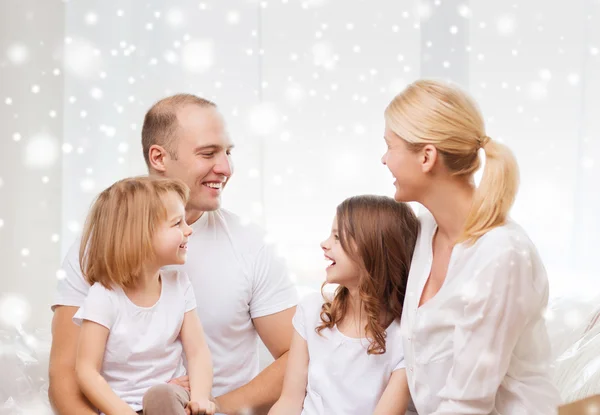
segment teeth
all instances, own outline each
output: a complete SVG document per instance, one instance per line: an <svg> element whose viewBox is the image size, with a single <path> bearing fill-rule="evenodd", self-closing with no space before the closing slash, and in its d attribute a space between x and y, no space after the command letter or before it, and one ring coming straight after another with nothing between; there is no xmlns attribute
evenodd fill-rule
<svg viewBox="0 0 600 415"><path fill-rule="evenodd" d="M206 186L209 187L216 189L221 189L222 187L222 183L205 183Z"/></svg>

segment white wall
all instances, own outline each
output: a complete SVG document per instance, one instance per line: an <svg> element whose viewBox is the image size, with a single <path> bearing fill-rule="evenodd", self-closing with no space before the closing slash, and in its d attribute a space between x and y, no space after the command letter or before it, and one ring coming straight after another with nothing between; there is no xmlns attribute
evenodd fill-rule
<svg viewBox="0 0 600 415"><path fill-rule="evenodd" d="M14 321L22 321L33 327L47 326L51 314L49 307L60 261L61 213L62 209L61 148L63 132L62 119L63 73L55 74L54 70L61 67L59 53L64 35L64 4L56 0L20 0L16 1L3 1L0 8L0 256L2 267L0 274L0 317Z"/></svg>
<svg viewBox="0 0 600 415"><path fill-rule="evenodd" d="M0 251L6 266L0 291L22 294L33 309L31 325L45 325L60 259L77 234L94 195L120 177L144 173L139 135L144 112L154 101L174 92L191 92L215 100L223 110L237 148L234 156L236 171L223 201L226 207L265 226L289 262L298 285L308 289L318 287L324 275L318 243L327 235L336 205L349 195L364 193L392 194L391 177L378 160L383 152L383 110L388 101L408 83L424 75L453 79L470 89L482 105L490 135L511 145L520 161L523 182L513 214L531 234L547 264L554 293L572 292L589 293L600 271L595 255L600 237L599 209L600 61L599 1L579 0L549 4L540 0L515 5L495 2L403 2L379 0L176 1L50 1L2 2L0 103L2 151L0 199ZM32 169L21 161L29 139L40 132L49 132L64 149L47 169ZM29 49L29 60L17 66L6 57L7 48L19 41ZM55 50L64 45L65 67L54 77ZM23 135L20 143L12 140L14 131ZM31 93L33 83L41 86L39 94ZM15 101L10 106L3 103L8 95ZM52 234L60 235L59 243L51 242ZM27 258L20 255L23 248L30 249Z"/></svg>

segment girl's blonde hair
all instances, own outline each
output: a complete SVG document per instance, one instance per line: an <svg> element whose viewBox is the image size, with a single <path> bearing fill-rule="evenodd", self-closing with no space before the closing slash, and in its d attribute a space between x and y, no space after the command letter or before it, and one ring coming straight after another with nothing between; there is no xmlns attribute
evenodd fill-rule
<svg viewBox="0 0 600 415"><path fill-rule="evenodd" d="M142 273L143 265L154 258L154 254L152 241L156 229L160 222L167 219L167 214L163 199L169 192L175 192L186 205L189 195L189 188L180 180L150 177L135 177L118 181L101 193L96 199L86 220L80 247L79 258L81 269L86 280L91 284L98 282L110 290L116 285L124 288L135 286L136 278Z"/></svg>
<svg viewBox="0 0 600 415"><path fill-rule="evenodd" d="M480 167L478 151L481 147L486 154L485 166L480 184L474 194L473 203L462 234L457 243L464 242L474 243L477 239L490 230L505 223L508 213L514 202L519 182L519 172L515 157L508 147L486 136L483 118L474 100L466 93L458 88L446 83L432 80L419 80L410 85L402 92L394 98L385 111L385 120L388 127L405 142L412 151L418 151L428 144L434 145L442 157L443 162L454 176L463 176L471 180L473 175Z"/></svg>

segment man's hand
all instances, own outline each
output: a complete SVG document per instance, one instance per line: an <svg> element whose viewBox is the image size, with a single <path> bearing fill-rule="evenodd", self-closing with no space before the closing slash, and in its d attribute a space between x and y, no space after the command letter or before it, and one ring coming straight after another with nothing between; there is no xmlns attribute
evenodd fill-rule
<svg viewBox="0 0 600 415"><path fill-rule="evenodd" d="M190 389L189 378L187 375L181 377L172 379L168 382L166 383L170 384L174 384L182 387L190 393Z"/></svg>

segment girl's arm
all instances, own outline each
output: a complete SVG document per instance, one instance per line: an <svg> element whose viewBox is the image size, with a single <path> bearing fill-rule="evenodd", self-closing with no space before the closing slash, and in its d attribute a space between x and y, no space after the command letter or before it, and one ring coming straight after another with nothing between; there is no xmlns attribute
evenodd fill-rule
<svg viewBox="0 0 600 415"><path fill-rule="evenodd" d="M405 415L410 397L410 394L405 369L400 369L393 372L387 385L374 411L373 415Z"/></svg>
<svg viewBox="0 0 600 415"><path fill-rule="evenodd" d="M107 340L109 333L109 329L97 323L88 320L84 320L81 326L76 361L76 375L79 386L81 390L88 399L94 406L107 415L136 415L135 411L115 394L100 373Z"/></svg>
<svg viewBox="0 0 600 415"><path fill-rule="evenodd" d="M201 408L208 408L210 405L210 396L212 388L213 376L213 370L211 354L205 339L204 331L199 318L195 309L185 312L181 333L181 338L188 365L188 372L191 395L191 402L195 402L199 403Z"/></svg>
<svg viewBox="0 0 600 415"><path fill-rule="evenodd" d="M309 357L307 343L305 339L296 331L294 331L290 350L288 360L281 397L271 409L268 414L271 415L299 415L302 411L304 401L306 393Z"/></svg>

